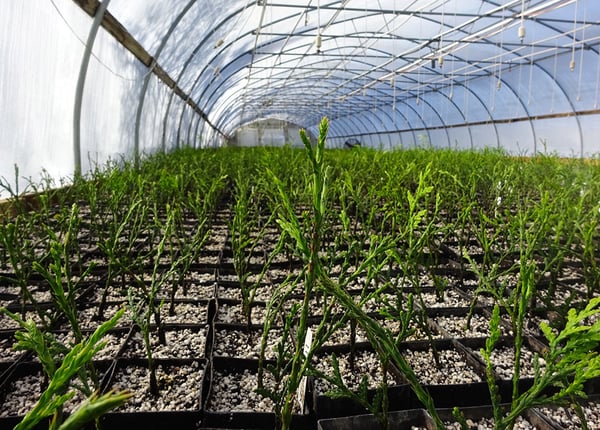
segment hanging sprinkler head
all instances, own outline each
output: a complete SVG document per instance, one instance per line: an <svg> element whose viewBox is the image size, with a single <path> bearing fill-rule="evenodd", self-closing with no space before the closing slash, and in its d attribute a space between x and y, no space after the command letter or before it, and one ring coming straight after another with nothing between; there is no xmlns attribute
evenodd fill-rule
<svg viewBox="0 0 600 430"><path fill-rule="evenodd" d="M444 61L444 55L442 54L440 54L438 58L438 63L441 69L443 67Z"/></svg>
<svg viewBox="0 0 600 430"><path fill-rule="evenodd" d="M575 60L573 59L572 58L569 65L570 71L574 71L576 66Z"/></svg>
<svg viewBox="0 0 600 430"><path fill-rule="evenodd" d="M518 36L521 42L522 44L526 35L526 30L524 25L522 23L521 25L518 29Z"/></svg>
<svg viewBox="0 0 600 430"><path fill-rule="evenodd" d="M317 55L321 53L322 41L322 37L320 33L318 33L316 37L315 43Z"/></svg>

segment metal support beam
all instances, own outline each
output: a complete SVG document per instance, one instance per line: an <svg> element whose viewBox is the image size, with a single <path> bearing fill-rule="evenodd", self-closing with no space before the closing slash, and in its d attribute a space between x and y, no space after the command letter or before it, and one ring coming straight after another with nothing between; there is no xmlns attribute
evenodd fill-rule
<svg viewBox="0 0 600 430"><path fill-rule="evenodd" d="M104 0L96 9L94 19L88 35L80 69L76 90L74 107L73 130L74 171L75 176L81 176L82 172L81 161L81 115L83 95L86 77L93 46L97 33L102 21L110 0Z"/></svg>

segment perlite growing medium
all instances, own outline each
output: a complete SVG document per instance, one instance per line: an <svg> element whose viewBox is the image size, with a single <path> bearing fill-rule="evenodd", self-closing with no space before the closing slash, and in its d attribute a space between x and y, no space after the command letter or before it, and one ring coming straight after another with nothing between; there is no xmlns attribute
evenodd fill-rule
<svg viewBox="0 0 600 430"><path fill-rule="evenodd" d="M166 344L161 344L156 333L152 333L150 340L152 351L152 355L154 359L180 358L185 359L196 359L204 357L206 340L206 327L192 329L188 328L170 329L165 329ZM123 356L127 358L146 358L146 353L142 333L137 330L130 338L127 343L124 351Z"/></svg>
<svg viewBox="0 0 600 430"><path fill-rule="evenodd" d="M255 371L245 369L237 372L231 372L215 371L213 375L212 387L207 406L207 411L218 412L273 412L273 402L269 399L264 397L256 392L258 385L258 377ZM269 373L265 371L265 385L272 388L274 387L274 381Z"/></svg>
<svg viewBox="0 0 600 430"><path fill-rule="evenodd" d="M513 378L514 354L514 348L512 347L502 346L504 347L499 347L492 351L491 360L494 370L501 379L507 380ZM526 347L524 345L521 349L520 372L520 378L532 378L535 372L534 365L534 353ZM539 358L540 362L540 368L543 373L544 363L542 358ZM483 362L483 357L479 351L474 351L480 358Z"/></svg>
<svg viewBox="0 0 600 430"><path fill-rule="evenodd" d="M153 396L148 389L149 373L147 367L139 366L129 366L116 370L110 389L121 390L126 389L134 394L130 401L117 410L124 412L138 412L145 411L149 412L164 411L192 411L199 410L204 368L198 361L187 364L172 365L168 364L158 364L156 372L159 390L159 396Z"/></svg>
<svg viewBox="0 0 600 430"><path fill-rule="evenodd" d="M224 328L217 326L215 330L215 340L213 346L213 356L217 356L250 359L258 359L260 355L262 337L263 333L263 329L253 329L249 331L245 328L234 329L230 328ZM276 359L276 346L281 340L283 330L278 328L273 328L269 331L265 353L265 359Z"/></svg>
<svg viewBox="0 0 600 430"><path fill-rule="evenodd" d="M355 350L354 367L351 366L349 352L339 353L334 353L339 363L339 370L345 385L352 390L357 390L363 376L367 375L368 388L372 389L377 387L383 381L381 365L381 361L375 352L370 350ZM314 364L316 369L328 375L332 376L331 353L326 354L322 354L314 356ZM318 378L315 382L315 390L318 395L323 395L334 387L328 382ZM395 377L388 373L388 385L396 385Z"/></svg>
<svg viewBox="0 0 600 430"><path fill-rule="evenodd" d="M566 430L579 430L583 427L580 419L573 408L569 407L566 408L561 406L561 407L550 408L546 407L541 409L542 412ZM600 403L597 401L593 401L582 405L583 411L589 430L600 430Z"/></svg>
<svg viewBox="0 0 600 430"><path fill-rule="evenodd" d="M243 312L241 303L232 304L224 303L219 303L215 322L219 323L236 324L246 324L247 319ZM265 318L265 310L264 306L258 306L255 304L251 309L251 320L252 324L264 324Z"/></svg>
<svg viewBox="0 0 600 430"><path fill-rule="evenodd" d="M483 418L478 420L468 419L466 421L469 429L486 430L494 430L494 420L490 418ZM537 428L528 421L522 417L518 417L515 423L514 430L533 430ZM453 422L445 421L444 424L446 430L462 430L460 424ZM411 430L428 430L426 427L411 426Z"/></svg>
<svg viewBox="0 0 600 430"><path fill-rule="evenodd" d="M28 375L24 375L16 379L9 384L6 390L6 395L0 407L0 417L22 416L29 412L35 405L42 393L43 389L47 384L46 378L41 371L37 371ZM65 411L69 412L73 410L84 401L83 393L77 391L74 397L65 403ZM92 386L91 381L87 381L89 385Z"/></svg>
<svg viewBox="0 0 600 430"><path fill-rule="evenodd" d="M441 328L447 332L450 337L457 338L488 337L490 334L489 321L489 317L476 313L472 315L469 326L467 323L468 321L468 316L458 316L454 315L446 316L436 316L431 319ZM508 335L507 331L504 327L500 326L500 328L502 335Z"/></svg>
<svg viewBox="0 0 600 430"><path fill-rule="evenodd" d="M440 367L438 368L434 359L433 351L430 349L426 351L414 350L407 350L402 352L404 356L414 370L419 379L422 384L439 385L462 384L468 384L482 381L481 377L466 363L461 355L456 350L442 349L438 350L439 363Z"/></svg>

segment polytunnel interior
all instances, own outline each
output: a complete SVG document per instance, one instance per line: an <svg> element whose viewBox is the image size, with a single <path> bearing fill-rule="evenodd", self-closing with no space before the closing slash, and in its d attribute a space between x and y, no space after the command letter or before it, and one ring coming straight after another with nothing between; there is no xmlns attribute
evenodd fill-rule
<svg viewBox="0 0 600 430"><path fill-rule="evenodd" d="M112 159L133 158L186 145L200 148L225 145L241 130L269 121L305 128L314 135L321 117L330 118L329 145L341 148L349 138L375 148L417 147L472 149L492 147L527 156L544 151L564 156L589 157L598 153L600 70L600 3L594 0L345 0L233 1L208 2L204 0L38 0L0 3L0 140L3 151L0 172L9 183L16 164L22 177L36 177L41 171L58 178L87 171Z"/></svg>

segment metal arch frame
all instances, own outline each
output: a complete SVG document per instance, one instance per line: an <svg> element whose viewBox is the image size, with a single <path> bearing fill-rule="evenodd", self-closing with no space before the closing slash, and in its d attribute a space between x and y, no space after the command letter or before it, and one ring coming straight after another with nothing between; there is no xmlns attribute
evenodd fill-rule
<svg viewBox="0 0 600 430"><path fill-rule="evenodd" d="M422 116L418 113L416 109L407 102L414 99L410 99L401 100L401 104L411 111L412 111L422 124L424 126L422 127L427 133L427 138L431 143L431 136L427 126ZM411 132L416 146L418 140L418 136L415 132L415 127L411 125ZM411 124L407 117L402 114L398 109L398 105L396 105L396 110L406 118L408 124ZM401 131L397 130L399 132Z"/></svg>
<svg viewBox="0 0 600 430"><path fill-rule="evenodd" d="M272 39L266 43L260 46L263 46L269 44L275 43L279 40L283 40L284 38L283 37L279 39ZM420 15L422 19L427 19L432 22L439 23L439 21L432 20L430 20L426 13L425 15ZM289 19L294 16L292 13L284 18L281 19ZM247 55L247 52L240 54L236 59L240 59L243 55ZM439 112L435 112L439 119L440 117L441 119ZM237 71L229 75L230 76L234 76ZM207 63L207 65L211 64L214 59ZM374 66L374 64L368 63L369 66ZM202 98L204 94L204 93L199 97ZM490 118L494 118L493 117L490 113ZM213 89L213 93L217 91ZM354 18L349 18L350 21ZM306 31L312 31L312 29L308 30ZM516 94L513 89L512 92ZM447 136L449 142L449 137L447 134ZM342 21L335 23L338 24ZM434 111L436 110L432 108L433 112ZM278 22L279 20L275 21L273 22ZM444 123L443 119L441 123ZM470 90L468 90L472 92L474 91ZM295 15L300 15L301 14L297 14ZM238 71L241 70L240 68ZM207 85L206 90L208 87ZM485 106L484 104L481 105ZM217 56L213 57L216 58L216 57ZM204 73L204 72L205 71L201 72ZM508 83L507 86L509 86ZM497 134L497 129L496 132Z"/></svg>
<svg viewBox="0 0 600 430"><path fill-rule="evenodd" d="M494 117L478 95L474 91L457 81L456 80L455 85L459 85L465 88L476 97L476 98L485 109L492 121L496 135L497 145L499 148L500 146L499 132L493 119ZM508 87L510 91L515 97L521 105L528 117L531 116L528 109L511 84L507 83L505 79L501 78L499 79L504 85ZM573 112L575 111L573 104L568 96L557 80L553 78L542 66L537 63L534 64L542 70L552 78L551 80L559 89L563 93L567 99ZM580 148L582 154L583 152L583 140L581 126L579 118L576 116L580 137ZM537 139L536 131L532 121L528 121L530 126L534 141L534 147L535 147ZM554 32L557 33L561 33L557 29L547 25L543 20L538 20L538 22L544 24ZM439 24L440 22L429 19L426 15L424 16L418 15L423 19ZM454 55L454 57L467 64L471 64L461 57ZM468 128L472 144L473 142L470 127ZM486 38L484 40L491 44L493 43ZM432 109L439 117L439 113L433 108ZM476 77L471 80L474 81L482 77ZM492 76L493 74L486 71L488 76ZM446 131L449 144L450 144L448 132ZM508 53L512 52L504 48L503 48ZM464 33L464 30L456 30L459 31ZM517 58L522 58L524 57L517 56ZM476 65L472 65L473 67L477 67Z"/></svg>
<svg viewBox="0 0 600 430"><path fill-rule="evenodd" d="M561 30L549 24L552 20L542 18L535 21L544 27L546 27L555 33L559 33L575 42L575 37L565 33ZM480 0L493 6L500 7L500 5L490 0ZM516 16L521 13L517 11L513 11L510 6L509 8ZM587 49L594 51L593 45L587 45ZM565 23L573 23L573 20L565 20ZM600 50L595 50L596 54L600 54Z"/></svg>
<svg viewBox="0 0 600 430"><path fill-rule="evenodd" d="M136 112L136 116L134 140L134 161L136 168L139 163L140 133L141 119L143 108L148 86L150 81L151 75L149 72L144 79ZM195 4L197 0L189 0L187 3L178 14L161 40L161 42L157 50L154 54L152 63L149 70L152 70L158 64L158 60L163 50L175 29L191 8Z"/></svg>
<svg viewBox="0 0 600 430"><path fill-rule="evenodd" d="M287 39L287 35L284 37L280 37L279 39L275 38L270 40L266 43L260 46L263 46ZM273 21L273 23L288 19L292 17L297 16L302 14L302 12L297 14L291 14L282 19ZM339 21L334 24L339 24L343 22L349 21L353 21L356 17L352 17L345 20ZM370 16L377 16L381 14L381 11L374 11ZM200 73L204 73L204 72L208 66L216 57L215 57L208 62L204 70ZM316 29L311 27L310 29L306 30L306 32ZM372 67L377 65L369 63L367 64ZM390 52L385 51L379 51L383 53L388 54ZM241 55L247 55L249 51L247 51ZM232 73L232 74L228 76L232 76L236 73ZM439 23L437 20L432 22ZM200 97L202 100L203 93ZM236 60L241 57L239 55ZM303 57L307 54L305 54L301 57ZM369 49L374 49L370 47Z"/></svg>
<svg viewBox="0 0 600 430"><path fill-rule="evenodd" d="M358 115L361 115L365 117L368 117L367 113L371 116L375 116L377 115L369 110L361 113ZM393 120L386 108L385 112L382 110L387 117L393 122ZM372 136L375 134L378 135L382 133L367 133L369 134L365 134L372 140ZM387 136L390 147L391 147L392 142L391 141L391 139L389 135ZM388 134L386 133L385 133L383 134Z"/></svg>
<svg viewBox="0 0 600 430"><path fill-rule="evenodd" d="M446 135L448 143L450 143L450 139L449 134L447 129L447 125L441 116L437 109L436 110L428 100L427 102L423 96L419 100L426 103L426 104L439 119L440 119L440 123L444 128ZM432 141L431 135L430 133L429 128L427 132L428 133L428 137L430 144ZM424 120L421 121L425 124Z"/></svg>
<svg viewBox="0 0 600 430"><path fill-rule="evenodd" d="M409 130L405 130L411 132L416 143L417 139L415 132L415 128L411 126L411 122L404 113L399 110L396 104L395 110L395 114L398 114L403 117L405 122L409 125ZM463 112L458 106L455 101L443 92L439 92L443 97L447 99L451 106L453 106L466 122L466 118ZM441 121L446 132L448 143L448 147L451 148L452 144L450 138L447 125L445 121ZM470 126L464 125L468 133L470 142L471 142L471 147L473 147L473 137L472 132ZM406 132L399 129L395 129L390 133L401 133ZM402 100L399 102L410 107L409 103L407 102L408 98L407 100ZM418 118L422 117L411 106L411 108L416 114ZM463 88L467 90L467 92L472 92L471 90L463 86ZM437 110L433 110L438 114ZM424 127L422 128L426 129L429 127ZM430 135L428 139L431 139ZM428 102L429 106L431 104Z"/></svg>
<svg viewBox="0 0 600 430"><path fill-rule="evenodd" d="M441 94L446 100L447 98L447 103L450 103L462 117L464 122L466 123L466 118L464 114L453 99L453 98L446 94L442 91L439 91L438 94ZM470 127L466 126L467 131L469 135L469 137L471 144L471 148L473 145L473 138L472 133ZM447 127L445 127L446 129L448 141L448 146L450 149L452 145Z"/></svg>
<svg viewBox="0 0 600 430"><path fill-rule="evenodd" d="M352 115L352 116L348 115L347 117L348 119L361 117L361 116L366 119L370 116L374 116L376 117L375 113L372 113L370 108L367 110L363 110L363 111ZM381 109L382 113L393 123L393 119L386 108L384 111L383 109ZM365 135L365 133L364 133L360 133L358 134ZM391 106L386 104L385 107ZM379 109L376 105L374 108ZM372 125L374 126L374 124L371 120ZM376 127L373 127L373 129L376 129Z"/></svg>
<svg viewBox="0 0 600 430"><path fill-rule="evenodd" d="M501 147L500 140L500 135L497 127L494 121L494 117L491 112L476 93L468 87L459 83L458 79L454 85L459 85L465 88L476 97L476 98L484 108L492 122L496 136L497 149ZM530 117L529 111L515 90L503 78L499 78L502 84L507 86L514 95L528 117ZM474 64L472 64L461 56L459 56L452 54L453 57L466 64L471 64L471 67L484 71L487 75L488 78L494 75L492 73ZM532 123L529 121L534 141L534 146L535 148L536 133ZM471 140L471 148L474 144L471 131L469 126L469 133ZM422 17L420 18L431 22L440 23L439 21L433 21L426 17ZM488 38L482 39L491 45L494 44ZM474 83L477 80L482 78L480 77L476 77L469 80ZM450 146L451 145L448 131L446 129L447 138ZM459 30L455 30L467 35L467 33L461 29ZM510 51L505 48L500 48L505 51L510 54ZM429 70L431 68L425 67Z"/></svg>
<svg viewBox="0 0 600 430"><path fill-rule="evenodd" d="M549 76L551 81L565 97L570 107L572 112L576 111L573 102L557 79L552 76L549 71L537 62L532 62L528 65L531 67L534 66L540 69L544 73ZM501 83L509 88L522 107L527 117L531 117L529 110L512 86L504 78L500 78ZM579 116L575 115L579 135L580 149L580 156L583 156L584 148L583 133ZM544 26L550 29L553 33L562 34L563 32L553 26L549 25L544 19L538 19L535 24ZM534 152L537 152L537 136L536 129L532 120L528 121L531 130L534 143ZM501 147L498 130L494 122L494 127L497 138L497 147ZM436 23L441 23L430 19L427 15L422 16L420 14L420 18ZM487 0L481 0L494 6L498 7L502 6ZM469 63L461 57L453 54L453 56L463 62ZM494 43L487 38L483 38L487 43L492 44ZM493 119L494 117L486 107L489 117ZM484 108L485 105L478 96L476 96ZM507 49L502 47L503 50L510 54L512 52ZM514 14L518 14L518 12L514 12L509 6L509 10ZM575 36L566 36L575 41ZM487 72L489 77L493 75L491 72ZM472 135L469 128L470 137L472 141ZM463 30L456 30L460 32L465 33ZM517 56L518 59L523 58L522 56ZM473 78L474 81L481 78ZM475 95L474 91L468 90ZM475 64L471 66L477 67ZM590 50L593 50L590 45Z"/></svg>
<svg viewBox="0 0 600 430"><path fill-rule="evenodd" d="M239 95L239 91L237 92L231 92L227 97L227 99L238 96ZM240 81L244 79L244 77L240 77L235 83L239 83ZM223 82L219 85L224 85L225 81L224 79ZM329 88L327 86L323 86L324 90L325 89ZM377 89L377 92L382 93L381 90ZM223 101L223 99L221 98L217 99ZM228 103L223 103L221 104L225 105ZM235 75L231 74L230 77ZM314 85L311 87L314 88ZM210 105L213 106L214 106L214 104ZM297 88L301 88L303 87L299 87ZM353 72L348 72L351 73Z"/></svg>
<svg viewBox="0 0 600 430"><path fill-rule="evenodd" d="M441 121L443 125L445 123L438 112L428 103L428 105L435 113L437 117L441 120ZM244 55L248 55L248 52L244 52L236 58L236 60L240 58ZM375 66L371 63L368 63L362 62L362 63L371 67ZM237 71L228 76L228 78L235 75ZM223 80L223 81L219 86L218 88L220 88L226 80ZM204 93L208 88L208 86L200 97L201 99L204 95ZM387 51L377 50L375 50L384 53L388 53ZM490 118L494 118L493 117L489 111L488 112ZM461 57L457 57L460 61L464 61ZM217 89L213 89L213 94L215 94ZM270 44L274 42L273 41L270 41L266 44ZM447 133L447 139L449 143L449 136ZM378 92L382 92L381 91L377 89ZM474 92L473 91L469 89L470 92ZM486 105L482 103L483 107L484 106ZM374 48L370 48L368 49L372 49Z"/></svg>
<svg viewBox="0 0 600 430"><path fill-rule="evenodd" d="M73 142L74 164L74 172L75 176L81 176L82 172L81 151L81 118L85 81L94 43L106 11L111 0L102 0L98 7L88 34L84 52L81 63L75 94L73 121Z"/></svg>
<svg viewBox="0 0 600 430"><path fill-rule="evenodd" d="M244 107L238 105L236 106L232 106L232 109L225 109L223 115L221 116L222 120L219 124L222 124L229 120L229 118L237 114L238 111ZM354 127L357 125L342 119L337 118L339 121L344 123L346 126L354 131ZM237 128L238 128L251 123L259 118L254 118L239 124ZM296 125L302 127L306 127L296 121L292 120L292 121L286 119L284 120ZM362 127L367 127L361 120ZM336 124L332 129L335 133ZM266 114L265 117L269 117ZM299 116L295 116L296 119ZM359 134L358 132L354 134ZM314 121L315 123L318 121ZM332 125L334 124L332 121Z"/></svg>
<svg viewBox="0 0 600 430"><path fill-rule="evenodd" d="M571 107L574 108L571 100L562 86L558 82L556 79L552 78L552 80L559 89L567 99ZM486 105L482 103L480 98L476 95L474 91L465 85L461 85L458 80L455 84L465 87L466 89L477 98L483 107ZM503 78L502 80L503 84L510 88L512 93L517 97L523 106L523 101L517 95L517 94L511 86L511 85L507 83ZM581 133L581 125L579 119L577 119L580 130L580 145L583 146L583 139ZM536 63L536 65L548 75L551 76L546 69ZM535 130L531 122L530 123L535 137ZM436 113L439 118L439 114L436 110L432 108ZM493 117L488 110L488 114L490 114L490 118L494 118ZM524 105L525 112L528 112L528 110ZM498 130L496 129L497 138L498 136ZM432 106L428 103L429 107ZM442 123L446 123L443 121L442 119ZM538 23L541 21L539 19ZM286 19L290 17L288 16ZM491 73L488 75L492 75ZM499 139L498 144L499 146ZM439 21L434 21L437 22ZM469 131L470 133L470 128ZM471 138L472 140L472 135Z"/></svg>
<svg viewBox="0 0 600 430"><path fill-rule="evenodd" d="M409 130L407 130L413 135L413 139L416 143L417 139L417 136L415 132L414 128L411 124L411 122L405 114L398 109L398 105L392 108L394 108L394 112L395 114L399 114L405 121L409 126ZM397 129L393 131L396 133L400 136L400 134L404 132L396 128ZM403 99L400 103L403 105L407 103Z"/></svg>
<svg viewBox="0 0 600 430"><path fill-rule="evenodd" d="M490 111L477 93L470 88L465 85L461 83L457 80L454 84L454 86L459 86L464 88L466 92L472 94L474 98L478 101L488 115L489 118L493 118L493 117ZM418 96L412 94L412 97L401 100L402 103L410 107L417 115L420 119L421 116L415 109L410 106L409 101L417 99ZM448 125L441 118L441 116L437 110L431 107L431 103L426 102L429 106L441 120L441 124ZM493 124L496 137L497 145L499 145L499 134L495 123ZM471 141L471 148L474 144L472 133L468 125L469 134ZM423 123L423 129L427 130L428 128L424 120L422 118L421 122ZM446 129L447 139L450 145L451 145L448 131ZM451 102L458 110L462 112L454 102ZM431 142L431 136L428 131L428 138ZM418 99L424 100L423 95ZM412 91L407 91L408 93L413 94ZM463 61L459 56L459 61ZM449 99L450 101L449 97L445 96Z"/></svg>
<svg viewBox="0 0 600 430"><path fill-rule="evenodd" d="M224 51L235 42L230 42L214 56L208 61L202 70L199 74L199 76L203 75L209 66L216 60L220 53ZM285 37L275 38L268 41L256 47L257 49L287 39L287 34ZM305 11L294 14L290 14L283 18L274 21L268 24L271 25L284 21L292 18L297 16L301 16ZM244 51L229 63L231 64L240 58L245 55L251 54L254 49L254 48ZM229 16L210 32L213 33L226 21L230 19L238 13ZM316 30L318 27L312 27L303 32L304 33ZM242 35L243 37L254 34L253 31L249 31ZM231 76L240 71L241 69L230 75ZM332 4L340 3L338 2L330 3ZM236 41L240 40L242 38L238 38ZM202 96L197 99L201 100ZM255 1L254 3L256 4L259 2ZM197 77L196 81L199 79Z"/></svg>
<svg viewBox="0 0 600 430"><path fill-rule="evenodd" d="M551 82L553 82L562 94L574 114L576 111L575 107L571 99L564 88L557 79L553 77L551 73L546 69L540 65L536 63L535 65L545 74L550 78ZM581 122L578 115L574 115L573 117L576 121L579 135L580 149L580 157L583 157L584 150L583 133ZM534 151L537 152L537 136L534 142ZM532 128L534 128L533 121L530 120Z"/></svg>
<svg viewBox="0 0 600 430"><path fill-rule="evenodd" d="M219 29L229 20L246 10L247 6L253 5L250 3L225 17L219 24L206 33L205 37L199 42L188 57L175 81L176 82L180 82L192 61L201 50L204 45L215 33ZM175 93L171 92L169 98L163 121L162 144L163 152L166 147L166 130L168 122L169 113L173 98ZM210 64L210 60L207 64ZM179 131L178 133L178 139L179 137Z"/></svg>
<svg viewBox="0 0 600 430"><path fill-rule="evenodd" d="M353 121L350 121L351 115L347 115L341 118L337 118L336 121L339 121L346 125L346 127L354 132L354 133L350 135L357 135L361 133L357 133L360 129L360 127L352 127ZM365 124L365 121L369 122L374 128L374 124L372 120L366 121L369 119L363 117L362 119L359 117L360 113L352 115L352 119L359 122L362 128L366 129L368 124ZM342 134L338 134L339 137L344 137ZM348 136L348 134L345 135Z"/></svg>
<svg viewBox="0 0 600 430"><path fill-rule="evenodd" d="M222 109L224 113L225 112L229 111L230 113L234 111L236 112L240 110L243 106L239 104L229 104L225 103L223 104L224 108ZM222 115L219 120L218 119L219 124L223 124L229 121L229 116L223 115ZM234 97L235 97L239 94L231 92L227 97L227 99ZM257 107L254 104L250 105L253 109L257 109ZM227 128L228 131L231 128Z"/></svg>
<svg viewBox="0 0 600 430"><path fill-rule="evenodd" d="M238 70L228 75L226 79L221 80L217 87L212 89L212 93L206 99L205 96L211 85L206 86L199 95L196 99L200 102L204 99L204 100L208 109L209 105L211 111L214 106L215 102L209 102L215 95L220 98L223 92L219 92L217 96L218 90L232 77L237 75L242 69L238 69ZM244 56L249 55L249 51L246 51L234 58L230 64L232 64ZM372 64L360 61L359 63L372 67L374 65ZM240 82L247 77L240 77L234 84ZM199 79L200 75L193 84L192 91L195 87ZM389 54L388 52L379 50L375 50L384 54ZM206 71L206 67L201 73L202 74ZM350 74L355 74L351 71L349 71ZM310 46L310 44L306 44L306 46ZM313 62L318 64L318 61Z"/></svg>

